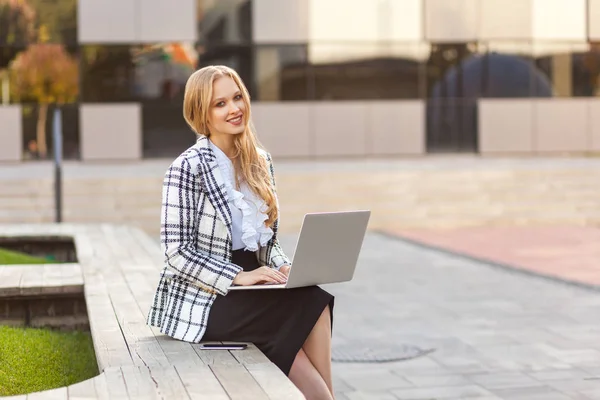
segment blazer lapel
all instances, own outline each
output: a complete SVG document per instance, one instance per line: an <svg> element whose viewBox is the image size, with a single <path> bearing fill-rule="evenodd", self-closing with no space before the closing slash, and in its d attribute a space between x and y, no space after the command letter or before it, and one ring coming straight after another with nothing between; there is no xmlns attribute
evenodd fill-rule
<svg viewBox="0 0 600 400"><path fill-rule="evenodd" d="M217 162L216 156L210 146L207 136L200 136L197 141L196 146L201 156L201 160L198 173L201 176L207 196L216 211L218 217L227 227L231 238L231 230L232 220L227 190L226 190L223 176Z"/></svg>

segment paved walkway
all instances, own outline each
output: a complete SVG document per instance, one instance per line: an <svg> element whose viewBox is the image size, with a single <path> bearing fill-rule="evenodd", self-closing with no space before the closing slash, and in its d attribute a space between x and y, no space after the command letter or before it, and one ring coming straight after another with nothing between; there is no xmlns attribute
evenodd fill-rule
<svg viewBox="0 0 600 400"><path fill-rule="evenodd" d="M336 297L334 324L334 346L369 340L376 346L408 344L435 351L425 356L409 361L371 364L334 363L334 380L338 399L428 399L466 399L581 400L600 399L600 292L517 273L458 256L422 247L381 234L371 233L365 240L357 272L352 282L326 286ZM292 256L296 239L295 235L282 235L282 246Z"/></svg>
<svg viewBox="0 0 600 400"><path fill-rule="evenodd" d="M569 226L549 226L545 227L484 227L449 229L387 230L392 234L427 245L470 256L475 258L513 267L526 271L568 281L600 288L600 228Z"/></svg>

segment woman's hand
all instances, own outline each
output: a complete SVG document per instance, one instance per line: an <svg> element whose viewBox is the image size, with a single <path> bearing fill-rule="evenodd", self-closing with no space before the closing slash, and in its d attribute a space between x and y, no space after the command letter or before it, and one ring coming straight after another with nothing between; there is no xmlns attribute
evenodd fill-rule
<svg viewBox="0 0 600 400"><path fill-rule="evenodd" d="M287 277L289 277L289 273L290 273L291 266L286 264L286 265L281 266L279 270L281 272Z"/></svg>
<svg viewBox="0 0 600 400"><path fill-rule="evenodd" d="M234 285L243 286L248 286L256 284L266 283L277 284L281 284L286 283L287 279L286 275L281 272L266 266L261 267L249 272L243 271L239 272L234 279L233 282Z"/></svg>

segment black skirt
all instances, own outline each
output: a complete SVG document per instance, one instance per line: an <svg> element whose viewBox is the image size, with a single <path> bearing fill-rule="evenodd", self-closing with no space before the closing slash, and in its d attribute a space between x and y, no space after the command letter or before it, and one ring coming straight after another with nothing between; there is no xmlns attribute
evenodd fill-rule
<svg viewBox="0 0 600 400"><path fill-rule="evenodd" d="M218 295L211 308L203 340L212 341L252 342L275 364L288 376L295 358L326 306L330 306L331 321L333 327L333 312L334 298L331 294L316 286L288 289L242 290L229 291L226 296ZM255 252L236 250L233 254L232 262L240 266L247 272L259 267Z"/></svg>

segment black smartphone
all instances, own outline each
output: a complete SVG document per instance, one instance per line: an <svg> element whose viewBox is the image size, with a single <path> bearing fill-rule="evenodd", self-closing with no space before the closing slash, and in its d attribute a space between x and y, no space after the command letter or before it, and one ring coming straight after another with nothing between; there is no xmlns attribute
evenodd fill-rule
<svg viewBox="0 0 600 400"><path fill-rule="evenodd" d="M200 345L200 349L205 350L243 350L247 348L247 344L241 343L229 343L225 344L217 343L205 343L207 344L202 344Z"/></svg>

